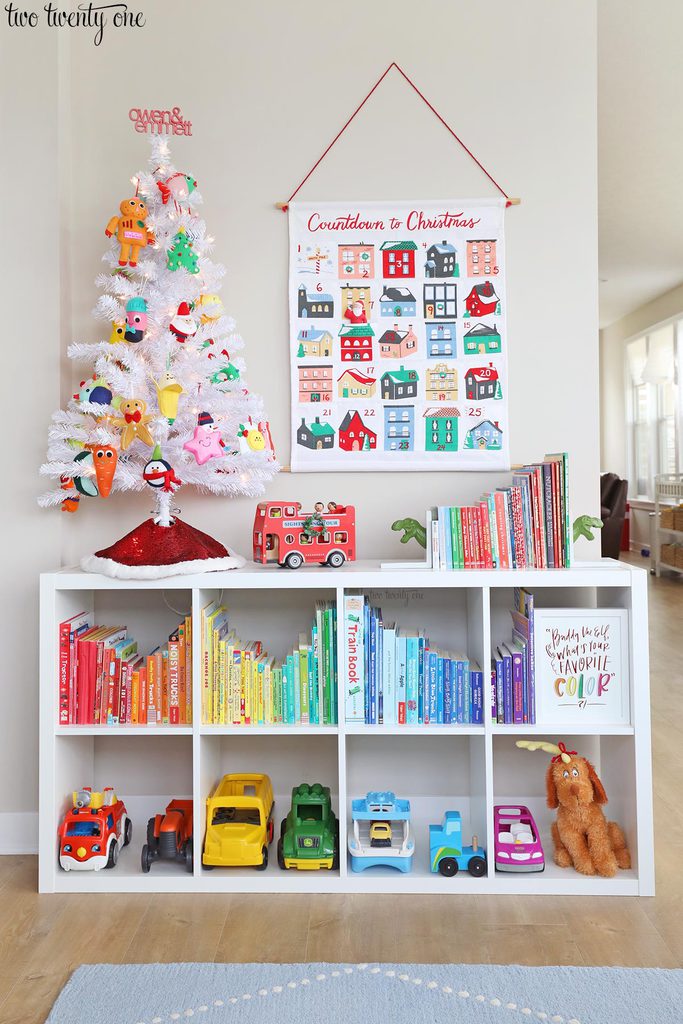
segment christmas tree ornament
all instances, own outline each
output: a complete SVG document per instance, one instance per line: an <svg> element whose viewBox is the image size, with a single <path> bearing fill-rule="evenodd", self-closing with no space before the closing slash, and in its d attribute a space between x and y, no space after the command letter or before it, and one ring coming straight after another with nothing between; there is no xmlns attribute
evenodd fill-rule
<svg viewBox="0 0 683 1024"><path fill-rule="evenodd" d="M170 463L163 459L160 446L156 444L151 458L146 464L143 471L143 478L148 484L154 488L161 488L163 491L173 493L183 482L175 476L175 473Z"/></svg>
<svg viewBox="0 0 683 1024"><path fill-rule="evenodd" d="M237 435L240 443L240 450L245 453L249 453L249 451L260 452L264 451L266 447L266 442L263 432L257 428L249 421L247 425L240 423Z"/></svg>
<svg viewBox="0 0 683 1024"><path fill-rule="evenodd" d="M60 479L61 485L61 489L69 493L64 498L61 503L61 511L69 513L74 513L78 510L80 498L79 494L73 491L74 485L73 478L63 475Z"/></svg>
<svg viewBox="0 0 683 1024"><path fill-rule="evenodd" d="M72 396L79 402L87 402L104 406L110 406L112 399L112 392L108 387L105 380L101 377L95 375L89 380L80 382L79 391Z"/></svg>
<svg viewBox="0 0 683 1024"><path fill-rule="evenodd" d="M185 442L182 447L193 454L198 465L202 466L212 458L217 458L225 456L224 443L220 437L215 423L211 415L207 412L199 412L197 422L192 439Z"/></svg>
<svg viewBox="0 0 683 1024"><path fill-rule="evenodd" d="M109 338L109 343L114 344L125 341L125 334L126 326L125 321L112 321L112 331Z"/></svg>
<svg viewBox="0 0 683 1024"><path fill-rule="evenodd" d="M122 579L156 579L175 575L229 570L244 567L245 559L204 533L175 518L168 527L149 519L114 544L83 559L80 564L84 570ZM168 501L171 497L160 488L157 493Z"/></svg>
<svg viewBox="0 0 683 1024"><path fill-rule="evenodd" d="M210 375L209 379L212 384L219 384L227 382L233 382L238 380L240 376L239 369L229 362L226 366L220 368Z"/></svg>
<svg viewBox="0 0 683 1024"><path fill-rule="evenodd" d="M133 268L137 266L139 250L154 242L154 234L146 226L148 211L145 203L136 196L122 201L120 205L120 217L112 216L105 230L107 237L115 235L120 245L119 266L124 267L128 265Z"/></svg>
<svg viewBox="0 0 683 1024"><path fill-rule="evenodd" d="M194 250L193 243L189 238L185 229L181 228L176 234L173 239L172 245L167 254L167 269L173 271L183 268L192 274L197 274L199 271L197 254Z"/></svg>
<svg viewBox="0 0 683 1024"><path fill-rule="evenodd" d="M188 198L197 187L197 181L190 175L180 172L176 172L164 181L157 181L157 186L160 191L163 205L166 205L172 197L177 207L181 201Z"/></svg>
<svg viewBox="0 0 683 1024"><path fill-rule="evenodd" d="M82 495L94 497L98 496L98 487L94 475L93 453L88 449L84 449L75 456L74 461L79 467L79 475L73 475L73 483L75 487Z"/></svg>
<svg viewBox="0 0 683 1024"><path fill-rule="evenodd" d="M141 297L134 297L129 299L126 305L126 317L125 340L132 343L138 343L142 341L147 327L147 304L145 299Z"/></svg>
<svg viewBox="0 0 683 1024"><path fill-rule="evenodd" d="M202 325L219 320L224 313L223 306L219 296L215 294L201 294L195 304L197 308L201 310L200 321Z"/></svg>
<svg viewBox="0 0 683 1024"><path fill-rule="evenodd" d="M143 399L121 399L118 408L122 417L112 419L111 424L122 427L121 440L121 450L125 451L136 438L150 447L154 447L154 441L147 426L153 417L146 413L146 403Z"/></svg>
<svg viewBox="0 0 683 1024"><path fill-rule="evenodd" d="M81 499L116 493L117 502L142 488L153 499L154 511L148 520L116 544L103 542L96 554L82 559L82 568L132 580L242 566L244 559L179 519L174 498L181 481L209 495L257 497L277 471L261 397L244 389L237 368L244 378L243 342L218 297L226 270L212 260L210 235L197 211L203 200L197 188L185 197L182 176L170 159L167 137L150 137L151 152L148 168L134 175L143 204L127 200L120 216L110 222L110 233L121 245L121 266L116 266L120 246L106 251L107 273L97 276L101 293L95 316L107 330L94 344L73 346L71 356L88 367L76 379L86 378L77 399L55 412L49 429L47 459L40 473L51 480L39 503L45 507L84 508L84 515L101 503ZM235 434L239 423L263 433L266 451L240 452ZM108 392L114 392L108 405L93 404L93 397L105 400ZM137 259L144 268L144 287L134 265ZM128 331L132 343L116 348ZM159 178L170 194L164 204L165 191L156 185ZM213 421L226 432L225 445ZM129 227L142 237L125 237ZM177 199L185 204L179 220Z"/></svg>
<svg viewBox="0 0 683 1024"><path fill-rule="evenodd" d="M192 337L197 332L198 326L196 321L191 314L190 306L186 301L182 301L179 305L176 313L169 325L169 329L174 335L179 342L184 343L188 337Z"/></svg>
<svg viewBox="0 0 683 1024"><path fill-rule="evenodd" d="M113 446L107 445L88 446L92 456L95 475L100 497L107 498L110 494L118 459L118 452Z"/></svg>
<svg viewBox="0 0 683 1024"><path fill-rule="evenodd" d="M159 411L168 421L170 426L174 422L178 412L179 397L185 391L169 370L167 370L157 382L150 374L150 376L155 385L157 393L157 400Z"/></svg>

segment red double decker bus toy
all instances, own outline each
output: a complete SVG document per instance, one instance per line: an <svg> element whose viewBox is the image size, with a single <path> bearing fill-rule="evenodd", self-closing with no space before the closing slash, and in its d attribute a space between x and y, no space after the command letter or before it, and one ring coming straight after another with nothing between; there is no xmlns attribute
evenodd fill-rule
<svg viewBox="0 0 683 1024"><path fill-rule="evenodd" d="M258 504L255 515L253 535L253 557L255 562L265 564L273 562L291 569L296 569L306 563L317 563L339 568L347 561L354 561L356 552L355 537L355 507L338 505L332 501L325 507L322 502L318 502L311 513L301 511L301 504L297 502L263 502Z"/></svg>

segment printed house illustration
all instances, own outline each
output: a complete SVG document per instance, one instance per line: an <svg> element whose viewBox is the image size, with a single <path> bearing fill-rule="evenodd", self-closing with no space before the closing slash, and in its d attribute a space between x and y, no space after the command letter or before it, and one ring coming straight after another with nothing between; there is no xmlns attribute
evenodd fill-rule
<svg viewBox="0 0 683 1024"><path fill-rule="evenodd" d="M332 318L334 314L334 304L333 297L329 294L322 292L307 292L305 285L301 284L298 290L298 316L304 318L311 316L323 318Z"/></svg>
<svg viewBox="0 0 683 1024"><path fill-rule="evenodd" d="M468 240L466 248L467 273L468 277L491 275L497 267L496 254L496 239L484 239L482 240Z"/></svg>
<svg viewBox="0 0 683 1024"><path fill-rule="evenodd" d="M385 286L380 299L380 312L382 316L392 316L396 317L407 316L414 316L416 313L416 301L415 297L409 289L387 286Z"/></svg>
<svg viewBox="0 0 683 1024"><path fill-rule="evenodd" d="M444 323L426 323L427 354L430 358L447 356L452 357L456 357L456 326L455 322L446 322Z"/></svg>
<svg viewBox="0 0 683 1024"><path fill-rule="evenodd" d="M398 324L394 324L393 329L386 330L378 342L380 358L402 358L416 354L418 339L412 328L412 324L409 325L407 330L399 330Z"/></svg>
<svg viewBox="0 0 683 1024"><path fill-rule="evenodd" d="M464 354L468 355L473 354L493 354L501 351L501 337L496 328L495 323L492 327L483 323L478 323L469 330L463 337L463 344Z"/></svg>
<svg viewBox="0 0 683 1024"><path fill-rule="evenodd" d="M322 358L328 358L332 356L333 336L328 330L316 330L312 325L310 328L302 329L297 336L298 345L297 358L311 357Z"/></svg>
<svg viewBox="0 0 683 1024"><path fill-rule="evenodd" d="M307 425L303 417L301 423L297 431L297 443L302 446L314 450L331 449L334 445L335 430L329 423L321 423L320 419L316 417L312 424Z"/></svg>
<svg viewBox="0 0 683 1024"><path fill-rule="evenodd" d="M414 415L415 409L413 405L384 405L384 451L412 451L414 447Z"/></svg>
<svg viewBox="0 0 683 1024"><path fill-rule="evenodd" d="M363 373L359 370L349 369L342 372L338 379L338 397L344 399L367 398L374 397L376 390L376 378Z"/></svg>
<svg viewBox="0 0 683 1024"><path fill-rule="evenodd" d="M439 283L441 284L424 284L423 289L423 305L424 317L429 320L444 319L454 319L457 315L457 288L455 284Z"/></svg>
<svg viewBox="0 0 683 1024"><path fill-rule="evenodd" d="M333 371L331 365L298 366L299 390L299 402L325 402L332 400L333 381L332 377Z"/></svg>
<svg viewBox="0 0 683 1024"><path fill-rule="evenodd" d="M402 365L399 370L386 371L381 378L381 399L392 401L415 398L417 394L419 378L416 370L406 370Z"/></svg>
<svg viewBox="0 0 683 1024"><path fill-rule="evenodd" d="M344 417L339 427L339 447L346 451L355 451L374 450L376 446L376 433L367 428L356 410L349 410Z"/></svg>
<svg viewBox="0 0 683 1024"><path fill-rule="evenodd" d="M374 245L370 244L358 243L360 244L346 244L338 246L338 277L342 280L365 279L374 278Z"/></svg>
<svg viewBox="0 0 683 1024"><path fill-rule="evenodd" d="M466 311L464 317L481 317L495 314L500 315L500 302L493 285L491 281L487 281L474 285L465 300Z"/></svg>
<svg viewBox="0 0 683 1024"><path fill-rule="evenodd" d="M415 257L417 246L414 241L388 241L381 244L383 276L393 278L411 278L415 276Z"/></svg>
<svg viewBox="0 0 683 1024"><path fill-rule="evenodd" d="M351 323L368 323L371 313L371 296L370 289L367 285L363 286L342 285L341 290L341 300L342 318ZM358 314L354 308L358 302L362 307L362 313Z"/></svg>
<svg viewBox="0 0 683 1024"><path fill-rule="evenodd" d="M503 433L497 422L493 422L489 420L483 420L468 431L465 443L465 447L469 449L492 450L500 450L502 447L502 441Z"/></svg>
<svg viewBox="0 0 683 1024"><path fill-rule="evenodd" d="M479 400L500 397L500 390L499 373L491 362L487 367L469 368L465 374L466 390L466 399L471 400Z"/></svg>
<svg viewBox="0 0 683 1024"><path fill-rule="evenodd" d="M438 402L457 401L458 397L457 371L455 367L449 366L445 363L439 363L435 367L427 369L426 376L426 396L427 400Z"/></svg>
<svg viewBox="0 0 683 1024"><path fill-rule="evenodd" d="M341 361L370 361L372 357L372 340L374 333L372 326L364 325L343 326L339 333L341 348Z"/></svg>
<svg viewBox="0 0 683 1024"><path fill-rule="evenodd" d="M460 413L456 407L446 406L435 406L425 410L423 415L425 422L425 450L429 452L457 452L458 440L458 420Z"/></svg>
<svg viewBox="0 0 683 1024"><path fill-rule="evenodd" d="M434 244L427 249L427 258L425 268L425 278L446 278L459 276L459 267L457 261L457 250L453 245L444 240L440 243Z"/></svg>

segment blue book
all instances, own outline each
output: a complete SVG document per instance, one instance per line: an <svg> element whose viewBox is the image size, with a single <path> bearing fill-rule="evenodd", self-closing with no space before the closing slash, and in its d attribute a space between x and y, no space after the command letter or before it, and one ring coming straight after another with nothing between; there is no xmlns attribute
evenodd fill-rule
<svg viewBox="0 0 683 1024"><path fill-rule="evenodd" d="M437 667L437 724L444 724L444 658L440 653L436 653Z"/></svg>
<svg viewBox="0 0 683 1024"><path fill-rule="evenodd" d="M383 723L389 725L397 725L397 717L396 674L397 670L396 653L396 629L394 624L384 626L382 633L381 641L382 651L382 687L381 685Z"/></svg>
<svg viewBox="0 0 683 1024"><path fill-rule="evenodd" d="M455 675L455 689L454 702L455 722L458 724L464 724L464 696L465 692L464 679L464 661L461 654L455 653L454 657Z"/></svg>
<svg viewBox="0 0 683 1024"><path fill-rule="evenodd" d="M407 720L407 640L403 631L399 628L397 631L397 637L396 641L397 649L397 691L396 695L397 713L397 724L406 724Z"/></svg>
<svg viewBox="0 0 683 1024"><path fill-rule="evenodd" d="M424 720L426 687L425 684L425 652L428 641L426 641L424 636L418 633L418 720L418 724L423 724Z"/></svg>
<svg viewBox="0 0 683 1024"><path fill-rule="evenodd" d="M377 616L376 609L370 608L370 633L369 656L369 724L377 724Z"/></svg>
<svg viewBox="0 0 683 1024"><path fill-rule="evenodd" d="M452 720L452 673L453 663L450 657L446 656L444 659L444 716L443 718L444 724L451 724Z"/></svg>
<svg viewBox="0 0 683 1024"><path fill-rule="evenodd" d="M376 658L377 700L377 722L382 725L384 721L383 700L384 679L383 664L383 642L384 636L383 623L380 609L377 621L377 647Z"/></svg>
<svg viewBox="0 0 683 1024"><path fill-rule="evenodd" d="M522 654L515 646L512 641L504 646L504 652L509 654L511 661L512 689L512 700L513 724L524 724L523 711L523 683Z"/></svg>
<svg viewBox="0 0 683 1024"><path fill-rule="evenodd" d="M418 637L416 631L408 631L406 638L407 648L407 680L406 725L418 725L418 690L419 668L419 650Z"/></svg>
<svg viewBox="0 0 683 1024"><path fill-rule="evenodd" d="M364 646L364 681L365 723L369 725L370 719L370 617L370 608L366 597L365 599L363 612L365 645Z"/></svg>
<svg viewBox="0 0 683 1024"><path fill-rule="evenodd" d="M470 662L470 668L471 690L471 709L470 720L472 724L479 725L483 724L483 673L479 666L476 662Z"/></svg>
<svg viewBox="0 0 683 1024"><path fill-rule="evenodd" d="M438 509L438 518L439 540L440 555L442 567L451 570L454 568L452 540L452 536L450 522L450 507L440 506Z"/></svg>
<svg viewBox="0 0 683 1024"><path fill-rule="evenodd" d="M503 665L503 720L504 724L513 724L513 696L512 673L512 658L503 644L498 649Z"/></svg>
<svg viewBox="0 0 683 1024"><path fill-rule="evenodd" d="M426 652L426 662L428 666L428 674L426 673L428 680L428 696L427 709L425 715L425 724L436 724L437 720L438 702L438 697L437 688L438 684L437 673L437 656L435 651L430 650Z"/></svg>

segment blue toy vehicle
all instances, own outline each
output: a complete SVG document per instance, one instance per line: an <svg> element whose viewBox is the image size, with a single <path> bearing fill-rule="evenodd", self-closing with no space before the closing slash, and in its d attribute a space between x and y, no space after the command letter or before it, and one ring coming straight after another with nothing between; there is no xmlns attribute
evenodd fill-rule
<svg viewBox="0 0 683 1024"><path fill-rule="evenodd" d="M352 820L349 832L348 846L351 857L351 869L357 873L368 867L380 865L395 868L403 873L411 871L415 846L410 827L410 802L399 798L391 791L370 791L365 798L352 800Z"/></svg>
<svg viewBox="0 0 683 1024"><path fill-rule="evenodd" d="M477 845L477 837L473 835L472 846L462 846L462 825L460 811L450 810L445 812L442 825L429 825L431 872L438 872L447 877L453 877L459 869L468 870L473 877L483 877L487 872L486 851Z"/></svg>

